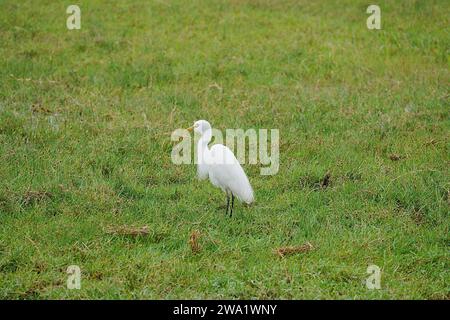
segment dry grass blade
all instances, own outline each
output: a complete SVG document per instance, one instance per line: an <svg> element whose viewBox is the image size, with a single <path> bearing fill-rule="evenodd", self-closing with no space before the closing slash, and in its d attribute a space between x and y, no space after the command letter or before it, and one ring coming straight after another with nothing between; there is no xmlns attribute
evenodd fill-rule
<svg viewBox="0 0 450 320"><path fill-rule="evenodd" d="M106 229L106 233L113 235L137 236L142 236L150 234L149 233L149 228L146 224L146 226L139 227L129 226L109 227Z"/></svg>
<svg viewBox="0 0 450 320"><path fill-rule="evenodd" d="M295 246L281 247L274 250L274 254L275 253L281 257L285 257L283 256L288 255L299 253L301 253L308 252L314 249L313 245L309 242L299 246Z"/></svg>
<svg viewBox="0 0 450 320"><path fill-rule="evenodd" d="M191 248L191 249L194 254L200 252L201 247L200 246L198 242L198 240L200 237L200 232L196 230L194 230L193 232L192 230L189 240L189 244Z"/></svg>

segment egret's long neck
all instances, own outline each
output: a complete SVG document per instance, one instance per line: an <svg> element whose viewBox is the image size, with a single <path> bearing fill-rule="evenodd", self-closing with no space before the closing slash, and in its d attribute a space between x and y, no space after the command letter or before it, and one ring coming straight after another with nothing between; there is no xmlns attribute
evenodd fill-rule
<svg viewBox="0 0 450 320"><path fill-rule="evenodd" d="M203 160L207 160L206 159L209 155L209 151L208 144L211 140L212 138L212 134L211 130L206 130L202 135L199 141L198 142L198 151L197 149L199 160L201 159L199 158L203 158ZM204 163L204 161L200 161L199 163Z"/></svg>

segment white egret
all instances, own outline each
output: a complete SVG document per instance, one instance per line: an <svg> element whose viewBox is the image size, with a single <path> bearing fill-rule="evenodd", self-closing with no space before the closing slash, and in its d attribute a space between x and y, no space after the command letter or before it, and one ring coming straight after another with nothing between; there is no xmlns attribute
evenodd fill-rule
<svg viewBox="0 0 450 320"><path fill-rule="evenodd" d="M208 145L212 137L212 128L208 121L204 120L200 120L195 122L193 126L187 129L199 133L201 136L198 142L197 155L197 160L198 176L201 181L208 178L213 185L222 189L227 194L227 202L226 215L230 207L230 217L232 215L234 204L234 198L236 197L241 201L249 204L254 201L254 195L253 190L243 169L231 150L227 147L221 144L216 144L209 148ZM231 208L230 205L230 195L231 197Z"/></svg>

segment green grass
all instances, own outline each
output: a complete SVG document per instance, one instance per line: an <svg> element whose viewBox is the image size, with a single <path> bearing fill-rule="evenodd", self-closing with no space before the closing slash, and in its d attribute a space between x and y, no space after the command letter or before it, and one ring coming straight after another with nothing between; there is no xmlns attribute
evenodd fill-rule
<svg viewBox="0 0 450 320"><path fill-rule="evenodd" d="M0 1L0 298L15 299L247 298L272 299L334 298L341 299L450 299L449 248L449 127L449 1L376 1L382 12L382 31L366 29L367 1L271 1L267 0L195 1L75 1L81 8L81 31L67 31L65 9L74 1ZM194 165L172 165L170 133L199 119L208 119L215 128L280 128L280 171L274 176L259 176L259 165L244 166L256 193L257 202L249 208L238 203L233 218L224 217L225 196L207 182L196 181ZM136 238L107 234L106 227L149 225L150 235ZM302 244L310 241L316 250L280 258L272 252L276 247ZM368 290L365 285L367 265L376 264L382 269L381 290ZM82 268L82 290L66 289L66 268L75 264ZM192 231L199 230L201 251L193 255L188 241ZM332 175L328 188L316 188L327 172Z"/></svg>

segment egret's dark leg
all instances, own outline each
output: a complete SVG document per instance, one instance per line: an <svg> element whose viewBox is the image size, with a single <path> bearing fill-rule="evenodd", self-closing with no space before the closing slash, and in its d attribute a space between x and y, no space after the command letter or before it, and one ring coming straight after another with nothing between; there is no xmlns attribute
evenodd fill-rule
<svg viewBox="0 0 450 320"><path fill-rule="evenodd" d="M227 201L226 214L227 216L228 212L229 204L230 200L228 192L226 192L227 197Z"/></svg>
<svg viewBox="0 0 450 320"><path fill-rule="evenodd" d="M231 200L231 205L230 218L232 216L234 204L234 196L235 195L231 194L232 202Z"/></svg>

